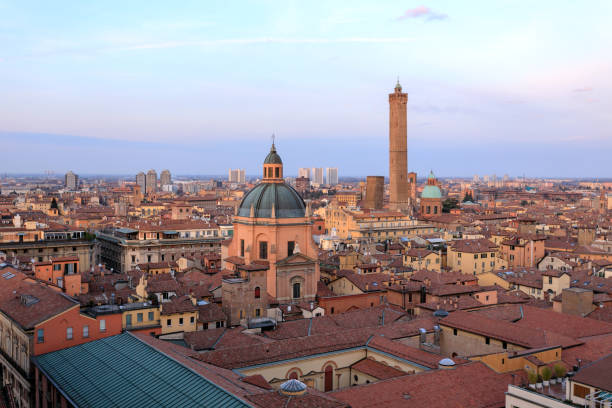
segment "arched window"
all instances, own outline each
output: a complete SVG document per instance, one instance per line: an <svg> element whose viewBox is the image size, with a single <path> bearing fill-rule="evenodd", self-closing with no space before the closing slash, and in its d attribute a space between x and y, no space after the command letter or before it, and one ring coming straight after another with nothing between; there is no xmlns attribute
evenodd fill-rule
<svg viewBox="0 0 612 408"><path fill-rule="evenodd" d="M329 366L326 366L324 371L325 375L324 380L325 378L324 385L324 391L327 392L332 391L333 387L333 366L331 365L327 365Z"/></svg>
<svg viewBox="0 0 612 408"><path fill-rule="evenodd" d="M257 299L259 299L261 295L260 292L260 287L256 287L254 292L254 297Z"/></svg>
<svg viewBox="0 0 612 408"><path fill-rule="evenodd" d="M293 298L295 298L296 299L301 297L301 284L298 282L294 282L292 288L293 286Z"/></svg>
<svg viewBox="0 0 612 408"><path fill-rule="evenodd" d="M275 176L276 178L280 178L280 170L277 166L275 169Z"/></svg>
<svg viewBox="0 0 612 408"><path fill-rule="evenodd" d="M289 379L293 379L297 380L298 379L298 375L297 372L294 371L290 373L289 378Z"/></svg>

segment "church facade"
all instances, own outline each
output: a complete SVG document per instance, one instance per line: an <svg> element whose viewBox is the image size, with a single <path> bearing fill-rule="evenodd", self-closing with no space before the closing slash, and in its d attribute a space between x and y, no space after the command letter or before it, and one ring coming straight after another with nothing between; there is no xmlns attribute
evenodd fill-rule
<svg viewBox="0 0 612 408"><path fill-rule="evenodd" d="M285 184L283 177L283 163L273 143L271 149L264 162L262 182L249 191L244 197L233 220L234 232L233 238L222 245L222 268L235 271L236 277L232 280L224 279L224 296L223 303L234 303L232 308L240 317L241 306L236 303L246 303L243 308L242 318L256 317L249 310L249 298L262 299L261 291L265 291L270 303L285 304L309 302L315 299L320 274L318 260L318 249L312 237L312 222L309 208L296 190ZM240 291L243 299L231 299L230 288L235 288L243 282L247 286L249 268L260 270L265 267L265 279L262 286L257 286L259 297L255 298L255 288Z"/></svg>

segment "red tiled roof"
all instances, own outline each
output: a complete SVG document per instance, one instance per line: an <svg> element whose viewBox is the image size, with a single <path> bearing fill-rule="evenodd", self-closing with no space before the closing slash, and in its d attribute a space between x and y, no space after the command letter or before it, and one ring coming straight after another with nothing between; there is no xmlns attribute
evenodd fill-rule
<svg viewBox="0 0 612 408"><path fill-rule="evenodd" d="M260 407L269 408L349 408L347 404L341 401L336 400L328 395L309 388L304 395L298 395L286 396L277 391L258 394L256 395L250 395L246 397L249 401Z"/></svg>
<svg viewBox="0 0 612 408"><path fill-rule="evenodd" d="M425 351L417 348L408 346L396 341L391 340L381 336L374 336L367 344L370 348L385 352L404 359L432 369L437 368L439 362L443 357L443 356ZM468 361L458 358L454 358L455 363L465 363Z"/></svg>
<svg viewBox="0 0 612 408"><path fill-rule="evenodd" d="M273 387L269 385L269 384L262 375L256 374L258 375L253 375L247 376L242 378L241 381L257 386L264 389L271 390L273 389Z"/></svg>
<svg viewBox="0 0 612 408"><path fill-rule="evenodd" d="M608 355L581 368L579 370L574 376L572 380L576 382L585 384L605 391L612 392L612 376L609 375L612 373L612 354L608 354Z"/></svg>
<svg viewBox="0 0 612 408"><path fill-rule="evenodd" d="M302 357L315 354L340 350L364 345L370 336L369 329L355 329L328 334L304 337L275 341L268 344L253 345L246 347L234 347L208 352L197 357L203 361L223 368L236 368Z"/></svg>
<svg viewBox="0 0 612 408"><path fill-rule="evenodd" d="M541 330L526 327L522 327L515 324L498 320L490 319L474 313L462 311L456 311L440 321L440 325L446 326L459 329L504 341L514 344L529 348L541 347L547 345L560 345L560 343L551 344L547 342L546 334ZM580 344L580 342L576 342L571 339L563 338L565 344L561 344L565 346ZM555 340L562 340L555 336Z"/></svg>
<svg viewBox="0 0 612 408"><path fill-rule="evenodd" d="M33 329L36 325L54 316L64 312L74 307L78 307L79 303L45 285L40 284L23 280L24 276L22 273L10 279L5 279L0 276L0 310L21 326L25 330ZM7 272L7 268L3 268L2 273Z"/></svg>
<svg viewBox="0 0 612 408"><path fill-rule="evenodd" d="M530 306L523 306L524 313L524 317L516 323L520 327L545 330L557 333L568 337L579 338L612 333L612 324L605 322L552 311Z"/></svg>
<svg viewBox="0 0 612 408"><path fill-rule="evenodd" d="M382 285L390 280L390 275L383 273L355 274L351 271L345 270L339 270L338 273L338 277L340 278L344 277L357 287L363 292L368 292L384 290L386 286Z"/></svg>
<svg viewBox="0 0 612 408"><path fill-rule="evenodd" d="M224 321L227 320L227 317L219 306L213 303L209 303L205 305L198 305L196 306L199 312L198 319L199 322L207 323L208 322Z"/></svg>
<svg viewBox="0 0 612 408"><path fill-rule="evenodd" d="M492 242L485 238L480 239L473 239L459 240L451 242L451 246L455 252L473 253L477 253L490 252L497 250L497 246Z"/></svg>
<svg viewBox="0 0 612 408"><path fill-rule="evenodd" d="M375 378L381 380L407 375L404 371L394 368L376 361L369 358L365 358L353 364L351 367L353 369Z"/></svg>
<svg viewBox="0 0 612 408"><path fill-rule="evenodd" d="M185 295L180 297L174 297L170 302L162 303L161 310L161 314L164 315L176 314L192 312L198 311L196 307L189 296Z"/></svg>
<svg viewBox="0 0 612 408"><path fill-rule="evenodd" d="M471 363L451 370L433 370L350 388L330 393L332 397L346 402L353 408L376 408L380 407L391 408L417 407L438 408L488 408L505 406L505 392L509 383L513 382L510 374L498 374L481 363Z"/></svg>

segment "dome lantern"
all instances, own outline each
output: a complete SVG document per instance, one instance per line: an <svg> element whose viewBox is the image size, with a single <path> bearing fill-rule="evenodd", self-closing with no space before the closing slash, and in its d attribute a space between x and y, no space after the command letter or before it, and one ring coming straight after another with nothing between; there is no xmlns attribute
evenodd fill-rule
<svg viewBox="0 0 612 408"><path fill-rule="evenodd" d="M270 151L266 157L264 161L263 170L263 182L282 182L283 178L283 165L282 160L277 153L274 142L274 134L273 139L272 145Z"/></svg>

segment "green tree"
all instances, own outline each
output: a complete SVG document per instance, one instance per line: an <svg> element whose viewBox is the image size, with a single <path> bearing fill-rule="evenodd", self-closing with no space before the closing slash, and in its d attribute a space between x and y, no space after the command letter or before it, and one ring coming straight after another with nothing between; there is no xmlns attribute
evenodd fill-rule
<svg viewBox="0 0 612 408"><path fill-rule="evenodd" d="M524 207L528 205L529 204L527 200L522 200L520 204L520 205Z"/></svg>
<svg viewBox="0 0 612 408"><path fill-rule="evenodd" d="M442 202L442 212L445 213L449 213L451 209L456 208L458 208L458 200L455 198L448 198Z"/></svg>
<svg viewBox="0 0 612 408"><path fill-rule="evenodd" d="M473 197L471 192L466 192L462 201L463 202L469 202L467 201L474 202Z"/></svg>

